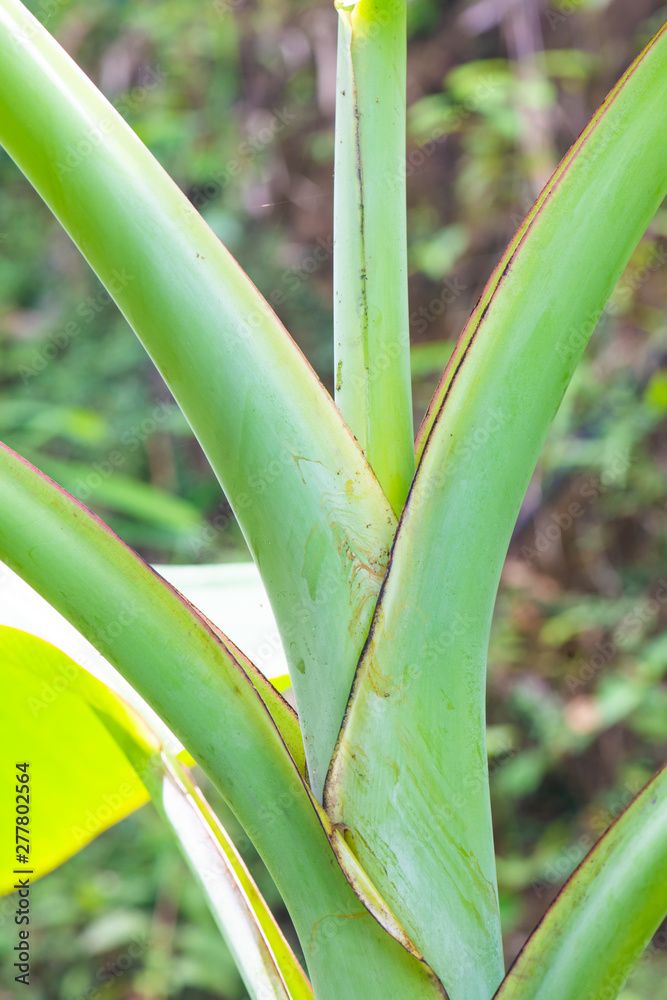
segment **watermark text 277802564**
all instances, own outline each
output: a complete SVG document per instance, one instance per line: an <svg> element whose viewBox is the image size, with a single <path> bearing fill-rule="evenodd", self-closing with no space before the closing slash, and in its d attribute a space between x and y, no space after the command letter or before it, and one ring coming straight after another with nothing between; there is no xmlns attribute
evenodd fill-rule
<svg viewBox="0 0 667 1000"><path fill-rule="evenodd" d="M17 971L15 981L29 986L30 968L29 927L30 921L30 877L33 873L32 860L30 856L30 766L28 762L17 762L15 766L16 773L15 822L15 863L19 866L13 870L18 877L14 886L18 899L14 919L18 929L18 942L13 948L17 960L13 964Z"/></svg>

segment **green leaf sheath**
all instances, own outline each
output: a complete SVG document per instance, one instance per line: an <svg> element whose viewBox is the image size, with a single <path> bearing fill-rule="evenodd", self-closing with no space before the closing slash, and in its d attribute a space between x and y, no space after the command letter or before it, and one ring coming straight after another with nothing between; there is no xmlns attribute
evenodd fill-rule
<svg viewBox="0 0 667 1000"><path fill-rule="evenodd" d="M495 1000L551 1000L556 997L584 1000L611 1000L620 993L629 973L667 913L667 768L663 768L628 807L574 872L522 950L497 994Z"/></svg>
<svg viewBox="0 0 667 1000"><path fill-rule="evenodd" d="M430 1000L444 995L431 970L392 938L363 907L341 871L306 788L259 695L241 667L202 618L94 515L9 449L0 444L0 556L92 642L163 719L221 791L263 859L285 901L299 935L318 1000L385 1000L390 994L398 1000Z"/></svg>
<svg viewBox="0 0 667 1000"><path fill-rule="evenodd" d="M473 380L472 374L497 370L493 385L506 385L512 378L514 407L522 412L520 443L528 427L531 440L543 441L572 373L618 279L667 190L666 146L667 24L663 26L615 86L561 162L516 233L490 279L457 344L417 435L417 457L419 461L443 405L453 408L450 398L465 372L466 405L491 391L490 375ZM504 437L511 440L509 425ZM465 445L482 445L474 440Z"/></svg>
<svg viewBox="0 0 667 1000"><path fill-rule="evenodd" d="M405 169L406 116L406 0L363 0L353 5L338 4L339 28L337 70L334 217L334 343L337 404L364 451L396 513L400 514L415 471L410 371L407 278Z"/></svg>
<svg viewBox="0 0 667 1000"><path fill-rule="evenodd" d="M394 514L336 407L271 309L203 220L113 108L18 0L0 0L0 141L66 229L113 296L155 362L198 437L235 512L263 578L283 638L301 716L311 781L319 796L384 571L395 526Z"/></svg>
<svg viewBox="0 0 667 1000"><path fill-rule="evenodd" d="M369 875L455 1000L489 1000L502 975L485 742L485 676L489 629L501 568L518 510L542 445L578 359L618 277L667 190L667 36L663 28L619 84L559 168L493 276L454 355L421 434L419 470L401 521L389 570L357 676L324 797L333 819L349 827L348 837Z"/></svg>
<svg viewBox="0 0 667 1000"><path fill-rule="evenodd" d="M180 598L188 604L196 615L205 622L208 627L220 640L243 670L257 691L270 714L273 721L301 776L307 779L305 754L298 716L281 694L276 684L276 678L269 680L231 640L208 618L179 593ZM287 682L285 686L289 687L289 675L279 679Z"/></svg>
<svg viewBox="0 0 667 1000"><path fill-rule="evenodd" d="M206 895L211 910L253 1000L313 1000L312 988L238 852L186 768L176 759L163 755L161 769L150 784L153 801L177 837L189 866Z"/></svg>

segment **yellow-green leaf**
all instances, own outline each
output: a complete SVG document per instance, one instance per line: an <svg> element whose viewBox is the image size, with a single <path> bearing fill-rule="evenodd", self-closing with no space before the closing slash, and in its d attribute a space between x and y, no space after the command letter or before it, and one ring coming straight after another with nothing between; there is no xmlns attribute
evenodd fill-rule
<svg viewBox="0 0 667 1000"><path fill-rule="evenodd" d="M91 840L148 801L149 795L137 774L98 713L81 693L81 668L56 647L25 632L3 626L0 630L0 661L2 665L2 697L0 701L0 731L2 735L0 754L0 835L5 848L0 878L0 893L11 892L19 876L14 870L26 870L32 879L44 875L76 853ZM116 717L115 698L109 691L108 715ZM91 677L103 700L106 689ZM16 764L26 764L28 768L16 771ZM17 855L27 856L27 863L17 860Z"/></svg>

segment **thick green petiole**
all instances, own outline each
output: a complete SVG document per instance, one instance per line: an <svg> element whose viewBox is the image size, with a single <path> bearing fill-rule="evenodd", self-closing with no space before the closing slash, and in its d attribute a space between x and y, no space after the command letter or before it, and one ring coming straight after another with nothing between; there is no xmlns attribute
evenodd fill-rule
<svg viewBox="0 0 667 1000"><path fill-rule="evenodd" d="M435 1000L444 994L432 971L389 935L361 904L336 861L317 809L260 696L231 651L202 617L89 511L5 446L0 445L0 556L87 637L162 718L220 790L264 860L290 912L302 945L316 995L321 1000L385 1000L394 986L397 1000Z"/></svg>
<svg viewBox="0 0 667 1000"><path fill-rule="evenodd" d="M667 876L667 767L663 767L620 816L572 875L522 950L496 995L494 1000L551 1000L555 997L594 1000L616 997L665 915Z"/></svg>
<svg viewBox="0 0 667 1000"><path fill-rule="evenodd" d="M195 432L231 504L258 565L280 629L297 698L312 786L319 798L384 570L396 523L391 508L335 405L265 300L189 202L125 122L50 35L17 0L0 0L0 140L99 275L149 352Z"/></svg>
<svg viewBox="0 0 667 1000"><path fill-rule="evenodd" d="M339 28L336 115L334 243L334 343L337 404L364 451L396 514L401 512L414 472L413 430L410 375L406 248L405 164L406 47L406 0L362 0L354 5L338 4Z"/></svg>
<svg viewBox="0 0 667 1000"><path fill-rule="evenodd" d="M545 438L579 358L610 293L667 190L667 29L660 31L611 94L558 169L495 272L457 348L425 422L418 472L399 526L391 562L358 671L325 792L325 802L335 821L344 824L361 862L455 1000L486 1000L501 981L502 963L485 739L486 662L490 624L502 566L520 505Z"/></svg>

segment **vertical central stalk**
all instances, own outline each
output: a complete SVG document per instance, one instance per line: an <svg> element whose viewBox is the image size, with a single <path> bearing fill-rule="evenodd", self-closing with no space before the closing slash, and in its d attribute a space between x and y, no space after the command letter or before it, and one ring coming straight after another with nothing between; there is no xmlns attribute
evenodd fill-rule
<svg viewBox="0 0 667 1000"><path fill-rule="evenodd" d="M338 5L339 23L336 124L334 238L334 343L337 404L364 451L397 516L401 512L415 470L414 456L409 346L405 177L406 42L406 0L363 0L353 5Z"/></svg>

